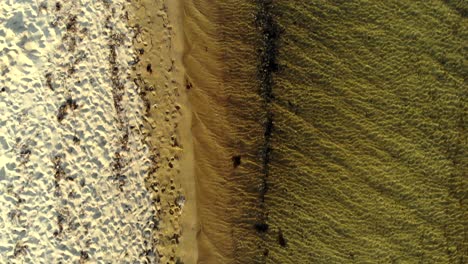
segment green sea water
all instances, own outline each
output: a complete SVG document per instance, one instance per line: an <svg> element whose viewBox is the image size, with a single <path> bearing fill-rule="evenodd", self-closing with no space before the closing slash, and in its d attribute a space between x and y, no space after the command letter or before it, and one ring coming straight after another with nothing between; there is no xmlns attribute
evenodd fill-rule
<svg viewBox="0 0 468 264"><path fill-rule="evenodd" d="M265 204L269 227L265 240L269 253L266 263L466 263L468 259L467 227L468 221L466 202L468 186L467 182L466 85L467 1L304 1L272 1L269 7L279 32L277 43L277 71L272 73L272 101L267 105L273 120L268 182L269 188L265 196ZM280 246L280 231L284 240Z"/></svg>
<svg viewBox="0 0 468 264"><path fill-rule="evenodd" d="M468 1L377 0L355 1L246 0L218 3L220 17L214 18L225 65L223 80L226 84L212 97L223 103L231 129L214 132L219 144L233 152L233 172L223 176L226 183L223 187L235 194L230 198L236 209L230 211L229 224L234 245L233 254L236 263L466 263L468 258L467 228L468 218L466 199L468 191L467 164L467 29ZM241 6L241 15L236 16L236 6Z"/></svg>

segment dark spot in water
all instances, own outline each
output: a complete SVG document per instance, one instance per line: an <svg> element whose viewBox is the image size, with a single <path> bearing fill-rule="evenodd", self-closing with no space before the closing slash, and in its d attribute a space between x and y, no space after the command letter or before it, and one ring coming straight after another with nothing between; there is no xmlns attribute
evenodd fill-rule
<svg viewBox="0 0 468 264"><path fill-rule="evenodd" d="M145 51L143 50L145 49L141 48L138 50L141 55L143 55Z"/></svg>
<svg viewBox="0 0 468 264"><path fill-rule="evenodd" d="M265 223L256 223L255 222L254 227L258 232L264 233L268 231L269 227L269 225Z"/></svg>
<svg viewBox="0 0 468 264"><path fill-rule="evenodd" d="M191 83L187 81L186 88L188 90L190 90L192 87L193 89L193 87L192 83Z"/></svg>
<svg viewBox="0 0 468 264"><path fill-rule="evenodd" d="M266 137L270 137L272 133L273 129L273 119L270 113L267 117L267 119L264 125L265 126L265 130L264 135Z"/></svg>
<svg viewBox="0 0 468 264"><path fill-rule="evenodd" d="M278 242L282 247L286 247L287 243L285 238L284 237L282 230L280 229L278 233Z"/></svg>
<svg viewBox="0 0 468 264"><path fill-rule="evenodd" d="M263 177L262 182L261 186L260 184L259 192L263 202L264 198L264 197L267 192L269 187L268 182L265 177L264 179Z"/></svg>
<svg viewBox="0 0 468 264"><path fill-rule="evenodd" d="M62 6L60 2L56 2L56 5L55 6L57 11L60 11Z"/></svg>
<svg viewBox="0 0 468 264"><path fill-rule="evenodd" d="M147 72L149 72L151 74L153 72L152 67L151 63L150 65L149 63L146 68Z"/></svg>
<svg viewBox="0 0 468 264"><path fill-rule="evenodd" d="M241 157L240 155L236 155L232 157L233 167L236 168L241 164Z"/></svg>
<svg viewBox="0 0 468 264"><path fill-rule="evenodd" d="M5 92L6 91L6 87L2 87L1 90L1 92Z"/></svg>

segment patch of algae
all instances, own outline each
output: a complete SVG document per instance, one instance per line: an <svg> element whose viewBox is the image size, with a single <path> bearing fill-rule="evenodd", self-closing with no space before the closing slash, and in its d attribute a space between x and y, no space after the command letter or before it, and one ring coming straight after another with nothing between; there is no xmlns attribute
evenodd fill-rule
<svg viewBox="0 0 468 264"><path fill-rule="evenodd" d="M466 24L467 5L465 1L324 1L274 0L213 1L193 0L185 2L187 40L190 44L185 59L194 117L195 154L197 167L199 216L202 223L200 239L200 259L202 263L465 263L468 255L466 236L468 214L466 208L467 172L466 101Z"/></svg>

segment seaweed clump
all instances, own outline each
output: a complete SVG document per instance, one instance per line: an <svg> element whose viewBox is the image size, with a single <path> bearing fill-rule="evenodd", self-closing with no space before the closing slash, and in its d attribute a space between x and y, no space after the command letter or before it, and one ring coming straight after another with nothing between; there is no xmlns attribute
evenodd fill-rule
<svg viewBox="0 0 468 264"><path fill-rule="evenodd" d="M265 201L265 196L268 190L269 165L272 151L271 140L274 124L274 117L271 108L271 104L274 99L273 90L274 83L273 80L273 74L278 71L277 57L278 51L278 46L277 44L280 33L279 28L274 19L272 11L273 7L271 0L257 0L258 12L256 16L256 25L260 33L261 37L258 53L259 62L257 76L260 82L260 95L263 101L262 106L264 113L263 127L264 127L263 143L261 151L262 167L262 173L261 184L259 188L259 198L260 208L262 212L258 217L257 223L254 224L254 229L261 234L267 232L269 227L267 223L268 214L266 210Z"/></svg>
<svg viewBox="0 0 468 264"><path fill-rule="evenodd" d="M75 110L79 107L76 101L77 100L71 99L73 98L69 98L59 107L57 115L57 119L60 123L67 115L69 110Z"/></svg>

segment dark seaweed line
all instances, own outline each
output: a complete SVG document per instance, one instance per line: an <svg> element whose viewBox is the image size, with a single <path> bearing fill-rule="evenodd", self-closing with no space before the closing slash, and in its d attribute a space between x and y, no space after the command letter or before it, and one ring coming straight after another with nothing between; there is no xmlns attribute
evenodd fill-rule
<svg viewBox="0 0 468 264"><path fill-rule="evenodd" d="M273 75L278 69L276 58L278 51L277 43L279 36L279 30L278 26L274 20L272 13L272 0L257 0L258 10L256 17L256 25L261 36L261 47L258 54L259 63L258 68L258 77L260 81L260 95L262 99L262 110L265 114L265 118L263 122L264 128L263 143L261 151L262 163L262 184L259 193L260 205L261 213L259 221L253 226L259 233L263 233L267 232L269 227L267 223L268 215L265 203L265 196L268 190L269 169L272 149L271 142L272 133L274 128L274 117L271 105L274 99L273 92ZM268 249L264 249L264 256L268 256Z"/></svg>
<svg viewBox="0 0 468 264"><path fill-rule="evenodd" d="M121 156L121 152L124 152L128 150L128 143L129 133L124 118L124 107L122 106L122 102L124 91L124 86L119 77L120 72L118 67L117 58L117 47L121 45L123 36L113 33L108 45L110 53L109 54L109 61L111 74L112 92L113 100L115 109L116 109L119 127L122 133L120 141L120 149L114 153L112 168L113 173L112 180L116 182L120 191L123 191L123 186L125 185L127 177L122 174L122 170L126 165ZM110 16L108 16L106 25L110 25ZM112 26L108 26L108 29L113 30Z"/></svg>

